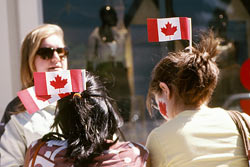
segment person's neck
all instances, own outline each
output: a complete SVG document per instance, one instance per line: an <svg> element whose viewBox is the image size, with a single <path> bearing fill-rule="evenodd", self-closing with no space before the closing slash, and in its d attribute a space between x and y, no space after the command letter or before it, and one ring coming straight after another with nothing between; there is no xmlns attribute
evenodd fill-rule
<svg viewBox="0 0 250 167"><path fill-rule="evenodd" d="M179 104L181 105L176 105L175 112L175 116L184 111L189 110L200 110L203 105L206 105L204 104L197 106L193 105L189 105Z"/></svg>
<svg viewBox="0 0 250 167"><path fill-rule="evenodd" d="M185 106L184 108L183 106L183 111L188 110L198 110L202 107L200 106Z"/></svg>

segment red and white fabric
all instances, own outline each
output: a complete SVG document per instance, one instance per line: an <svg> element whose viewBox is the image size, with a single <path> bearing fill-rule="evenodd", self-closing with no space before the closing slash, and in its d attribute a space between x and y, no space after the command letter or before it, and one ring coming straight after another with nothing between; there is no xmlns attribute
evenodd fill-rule
<svg viewBox="0 0 250 167"><path fill-rule="evenodd" d="M94 158L91 164L83 164L83 166L94 167L123 167L127 166L136 167L146 167L146 163L148 158L148 150L143 146L137 143L131 142L118 142L113 145L107 150L103 151L103 154ZM72 159L68 159L65 157L67 146L67 141L52 140L45 142L39 140L33 142L28 149L26 153L25 162L24 166L31 167L32 165L42 167L49 167L47 166L59 167L63 166L65 167L69 167L73 166L74 162Z"/></svg>
<svg viewBox="0 0 250 167"><path fill-rule="evenodd" d="M159 42L175 40L190 40L191 38L191 18L185 17L174 17L172 18L154 18L156 19L151 18L147 19L148 40L150 42Z"/></svg>
<svg viewBox="0 0 250 167"><path fill-rule="evenodd" d="M66 70L51 72L34 72L34 79L35 91L37 95L53 95L62 93L77 92L81 92L86 89L86 85L85 76L86 74L84 69L75 69L71 70Z"/></svg>
<svg viewBox="0 0 250 167"><path fill-rule="evenodd" d="M58 100L70 94L68 93L62 94L50 95L42 96L38 96L36 95L34 86L29 88L18 92L17 94L27 111L27 112L31 114L37 111L46 107L50 104L57 101Z"/></svg>

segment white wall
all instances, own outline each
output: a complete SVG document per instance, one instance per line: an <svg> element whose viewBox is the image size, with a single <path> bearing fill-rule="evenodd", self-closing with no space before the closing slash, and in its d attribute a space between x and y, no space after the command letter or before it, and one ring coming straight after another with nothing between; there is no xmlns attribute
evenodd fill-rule
<svg viewBox="0 0 250 167"><path fill-rule="evenodd" d="M0 18L1 22L0 29L0 48L1 52L0 69L1 82L0 83L0 120L8 102L13 99L16 95L17 91L19 91L21 87L20 82L20 50L21 44L26 34L34 28L39 25L43 23L42 4L42 0L0 0Z"/></svg>

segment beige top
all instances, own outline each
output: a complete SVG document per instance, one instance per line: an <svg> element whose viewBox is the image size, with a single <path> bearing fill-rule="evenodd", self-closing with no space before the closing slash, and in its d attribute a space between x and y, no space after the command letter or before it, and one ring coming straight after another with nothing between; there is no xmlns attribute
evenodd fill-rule
<svg viewBox="0 0 250 167"><path fill-rule="evenodd" d="M211 109L211 108L204 107L200 110L190 110L182 112L176 116L173 120L165 123L151 132L147 140L146 146L149 150L152 167L237 167L247 167L248 165L244 150L242 139L238 131L236 126L226 111L222 109L218 108Z"/></svg>

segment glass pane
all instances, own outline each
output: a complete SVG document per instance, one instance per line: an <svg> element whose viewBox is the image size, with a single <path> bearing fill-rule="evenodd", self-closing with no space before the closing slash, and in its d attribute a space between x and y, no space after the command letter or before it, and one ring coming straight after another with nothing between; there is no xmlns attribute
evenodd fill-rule
<svg viewBox="0 0 250 167"><path fill-rule="evenodd" d="M101 1L95 0L88 1L66 0L43 0L44 23L57 23L64 29L66 42L70 49L69 68L86 68L96 72L106 80L112 96L117 100L121 109L121 113L126 122L123 129L128 139L140 142L145 144L146 138L149 132L155 127L160 125L163 120L156 110L152 119L146 110L145 103L146 95L152 69L162 56L166 55L170 51L183 49L188 46L188 41L178 41L158 43L149 43L147 40L147 29L146 18L169 17L192 17L193 38L195 42L197 35L201 31L206 31L211 27L224 41L219 48L223 51L217 61L221 70L220 79L209 106L214 107L222 107L227 103L227 99L232 95L240 93L246 93L250 91L240 81L240 70L241 66L249 57L250 34L249 17L249 6L246 5L244 0L194 0L190 1L184 0L118 0ZM113 6L117 14L117 22L116 31L112 30L113 36L109 36L110 31L103 30L102 34L98 31L102 24L99 14L100 8L107 4ZM240 102L245 96L233 101L228 107L242 110L241 106L247 102ZM96 57L89 60L89 50L92 49ZM90 36L93 35L91 48L89 42Z"/></svg>

